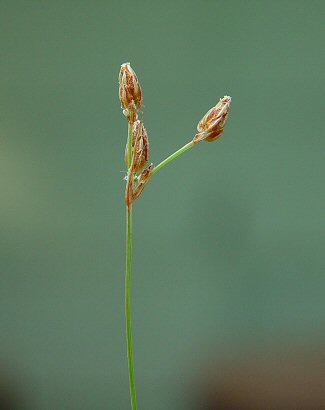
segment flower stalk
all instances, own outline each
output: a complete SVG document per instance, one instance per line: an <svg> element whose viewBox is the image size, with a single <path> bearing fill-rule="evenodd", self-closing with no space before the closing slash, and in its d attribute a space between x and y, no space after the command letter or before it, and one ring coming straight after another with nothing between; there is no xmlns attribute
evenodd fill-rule
<svg viewBox="0 0 325 410"><path fill-rule="evenodd" d="M173 160L202 141L210 142L215 140L223 133L225 124L228 116L231 98L227 96L223 97L216 105L209 110L199 122L197 126L198 133L194 135L194 138L154 167L152 163L146 166L149 156L149 144L148 135L142 120L138 120L138 115L141 109L143 97L139 81L133 69L131 68L130 63L126 63L121 66L119 77L119 96L123 113L126 117L128 122L128 131L127 142L125 150L125 160L127 168L126 187L125 191L126 213L126 259L125 282L125 311L127 352L131 409L137 410L137 402L134 371L132 337L131 312L131 299L130 295L131 283L132 245L132 212L133 202L140 196L151 177Z"/></svg>
<svg viewBox="0 0 325 410"><path fill-rule="evenodd" d="M137 410L137 405L136 392L134 374L133 354L132 333L131 317L130 294L130 277L131 273L132 253L132 207L130 208L126 207L126 264L125 287L125 306L126 328L127 350L128 367L129 375L129 382L131 405L132 410Z"/></svg>
<svg viewBox="0 0 325 410"><path fill-rule="evenodd" d="M162 168L174 159L176 158L191 148L195 146L195 142L191 141L190 142L186 144L182 147L169 156L164 160L159 163L158 165L153 168L151 175L152 176Z"/></svg>

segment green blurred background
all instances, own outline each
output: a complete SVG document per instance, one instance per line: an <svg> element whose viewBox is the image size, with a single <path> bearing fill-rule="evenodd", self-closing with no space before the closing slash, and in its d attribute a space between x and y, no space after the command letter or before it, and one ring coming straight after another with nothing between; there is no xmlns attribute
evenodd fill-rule
<svg viewBox="0 0 325 410"><path fill-rule="evenodd" d="M156 164L190 139L201 116L225 94L234 97L225 133L216 143L201 143L156 175L134 208L134 253L132 281L132 296L135 367L140 409L189 409L190 381L209 351L217 357L230 356L244 348L324 341L325 307L324 247L325 243L324 138L324 29L325 3L321 1L87 1L0 1L0 163L1 215L0 358L16 375L19 394L23 396L30 409L129 409L124 319L124 151L127 127L118 102L117 78L120 64L129 60L139 77L144 96L144 118L150 141L150 159Z"/></svg>

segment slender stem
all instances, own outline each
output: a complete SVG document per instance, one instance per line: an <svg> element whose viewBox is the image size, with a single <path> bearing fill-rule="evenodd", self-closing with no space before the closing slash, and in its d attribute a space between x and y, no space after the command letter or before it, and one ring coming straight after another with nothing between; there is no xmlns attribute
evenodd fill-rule
<svg viewBox="0 0 325 410"><path fill-rule="evenodd" d="M132 410L137 410L136 393L134 375L133 357L132 340L131 316L130 299L130 277L131 271L132 249L132 207L127 208L126 217L126 266L125 289L125 305L126 327L127 351L128 364L131 407Z"/></svg>
<svg viewBox="0 0 325 410"><path fill-rule="evenodd" d="M164 160L157 165L152 171L151 176L152 176L157 172L171 161L186 151L194 146L195 144L191 141L178 150L176 151Z"/></svg>
<svg viewBox="0 0 325 410"><path fill-rule="evenodd" d="M126 264L125 287L125 307L126 329L127 353L128 362L129 382L131 405L132 410L137 410L136 393L134 375L133 355L132 340L131 312L130 299L130 277L131 273L132 251L132 204L130 208L126 207ZM128 123L128 139L127 143L128 147L128 156L127 158L128 168L130 168L132 160L132 124ZM133 177L129 172L128 177Z"/></svg>

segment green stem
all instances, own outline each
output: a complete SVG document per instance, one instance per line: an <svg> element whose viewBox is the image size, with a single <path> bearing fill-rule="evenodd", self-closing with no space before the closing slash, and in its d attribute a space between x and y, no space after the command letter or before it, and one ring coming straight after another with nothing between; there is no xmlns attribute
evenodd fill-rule
<svg viewBox="0 0 325 410"><path fill-rule="evenodd" d="M127 353L128 362L129 382L131 405L132 410L137 410L136 393L134 375L133 355L132 340L131 312L130 301L130 277L131 273L132 251L132 205L130 208L126 207L126 265L125 288L125 307L126 329ZM129 169L132 162L132 128L133 124L128 123L128 152L127 163ZM128 177L133 177L133 176L128 173Z"/></svg>
<svg viewBox="0 0 325 410"><path fill-rule="evenodd" d="M131 315L130 300L130 277L131 271L132 249L132 207L127 208L126 215L126 265L125 288L125 305L126 327L127 351L128 364L131 407L132 410L137 410L136 393L134 375L132 340Z"/></svg>
<svg viewBox="0 0 325 410"><path fill-rule="evenodd" d="M191 141L175 152L168 157L157 165L152 171L151 176L152 176L157 172L171 161L177 157L182 154L186 151L194 146L195 144Z"/></svg>

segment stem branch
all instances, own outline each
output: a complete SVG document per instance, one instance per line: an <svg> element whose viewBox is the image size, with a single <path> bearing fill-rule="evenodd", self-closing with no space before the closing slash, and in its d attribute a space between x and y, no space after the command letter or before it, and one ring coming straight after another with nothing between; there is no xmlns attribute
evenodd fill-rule
<svg viewBox="0 0 325 410"><path fill-rule="evenodd" d="M161 162L152 170L151 176L152 176L157 172L171 161L177 157L182 154L186 151L191 148L195 145L192 140L190 142L186 144L178 150L176 151Z"/></svg>

